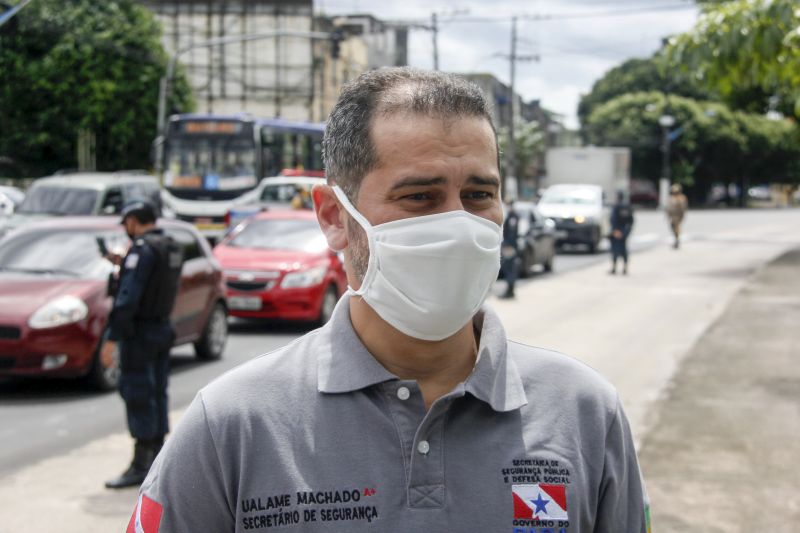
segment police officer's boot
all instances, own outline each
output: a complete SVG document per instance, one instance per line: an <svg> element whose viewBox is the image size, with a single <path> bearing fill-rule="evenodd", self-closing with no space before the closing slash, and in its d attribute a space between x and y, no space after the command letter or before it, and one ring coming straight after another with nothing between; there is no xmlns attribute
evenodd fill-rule
<svg viewBox="0 0 800 533"><path fill-rule="evenodd" d="M152 453L150 465L152 465L152 463L156 458L160 452L163 447L164 443L164 435L152 439L151 444L152 448L151 449Z"/></svg>
<svg viewBox="0 0 800 533"><path fill-rule="evenodd" d="M154 458L152 441L136 440L133 459L129 468L118 477L108 481L104 484L107 488L116 489L138 486L144 481Z"/></svg>

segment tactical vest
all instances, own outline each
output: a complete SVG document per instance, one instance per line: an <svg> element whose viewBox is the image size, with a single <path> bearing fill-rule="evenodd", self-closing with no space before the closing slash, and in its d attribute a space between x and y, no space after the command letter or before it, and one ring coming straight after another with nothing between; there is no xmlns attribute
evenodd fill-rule
<svg viewBox="0 0 800 533"><path fill-rule="evenodd" d="M181 246L170 237L160 232L148 232L141 237L154 252L156 259L152 274L148 280L143 292L139 310L136 316L137 320L163 320L168 319L173 308L180 284L181 270L183 262L183 252Z"/></svg>

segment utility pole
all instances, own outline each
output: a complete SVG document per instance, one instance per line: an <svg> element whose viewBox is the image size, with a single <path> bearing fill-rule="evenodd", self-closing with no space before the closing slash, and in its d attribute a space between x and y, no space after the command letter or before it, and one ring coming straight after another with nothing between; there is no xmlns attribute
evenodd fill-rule
<svg viewBox="0 0 800 533"><path fill-rule="evenodd" d="M432 24L431 25L432 38L433 50L433 69L439 71L438 41L438 16L436 12L433 12L431 15Z"/></svg>
<svg viewBox="0 0 800 533"><path fill-rule="evenodd" d="M516 112L516 95L515 91L516 83L516 65L517 61L539 61L539 55L527 55L521 56L517 54L517 28L518 16L513 16L511 20L511 50L508 58L510 62L509 108L508 133L508 141L506 149L506 170L504 182L504 193L512 197L516 197L518 193L518 186L516 172L516 148L514 131Z"/></svg>
<svg viewBox="0 0 800 533"><path fill-rule="evenodd" d="M431 22L430 26L409 24L409 27L418 27L418 28L431 31L432 37L433 61L433 70L439 71L439 59L438 38L440 17L440 14L448 18L444 21L452 20L456 17L469 13L469 9L453 9L455 10L437 12L435 11L431 13Z"/></svg>
<svg viewBox="0 0 800 533"><path fill-rule="evenodd" d="M517 54L516 55L517 37L517 17L513 16L511 23L511 43L510 66L510 82L509 91L510 95L508 129L508 141L506 149L506 169L504 193L516 198L518 189L517 184L517 178L515 170L516 158L515 131L515 107L516 102L515 87L515 81Z"/></svg>

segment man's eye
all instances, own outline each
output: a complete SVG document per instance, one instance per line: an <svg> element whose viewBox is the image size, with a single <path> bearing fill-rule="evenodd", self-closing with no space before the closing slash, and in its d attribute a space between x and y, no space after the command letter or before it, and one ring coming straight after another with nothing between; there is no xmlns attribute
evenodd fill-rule
<svg viewBox="0 0 800 533"><path fill-rule="evenodd" d="M412 194L406 195L402 197L404 200L419 201L424 201L429 199L430 195L426 193L416 193Z"/></svg>
<svg viewBox="0 0 800 533"><path fill-rule="evenodd" d="M486 191L471 191L465 195L467 199L474 200L489 200L493 198L494 194L490 192Z"/></svg>

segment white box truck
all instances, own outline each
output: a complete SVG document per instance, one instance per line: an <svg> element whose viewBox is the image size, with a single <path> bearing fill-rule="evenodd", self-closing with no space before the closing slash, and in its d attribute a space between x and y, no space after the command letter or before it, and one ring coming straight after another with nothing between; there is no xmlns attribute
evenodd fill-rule
<svg viewBox="0 0 800 533"><path fill-rule="evenodd" d="M611 204L615 203L617 191L621 190L628 194L630 183L630 171L631 149L626 147L562 147L548 149L546 155L546 177L543 183L545 187L558 184L584 184L599 185L603 190L606 203Z"/></svg>
<svg viewBox="0 0 800 533"><path fill-rule="evenodd" d="M538 204L540 212L546 217L553 219L556 225L559 244L585 244L592 253L596 252L602 239L610 232L610 205L615 202L618 190L628 194L630 178L630 149L613 147L566 147L548 149L546 156L547 175L542 183L546 188Z"/></svg>

